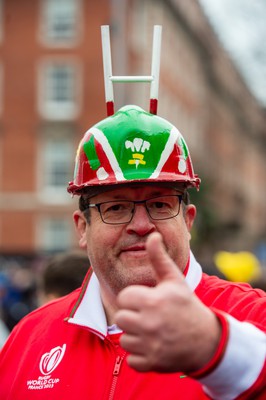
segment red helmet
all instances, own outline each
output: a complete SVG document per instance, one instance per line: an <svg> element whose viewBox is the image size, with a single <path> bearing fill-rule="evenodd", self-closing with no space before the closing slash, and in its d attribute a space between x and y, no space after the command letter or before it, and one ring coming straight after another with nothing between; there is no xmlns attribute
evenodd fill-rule
<svg viewBox="0 0 266 400"><path fill-rule="evenodd" d="M81 194L85 188L103 185L111 185L135 182L162 182L181 183L186 187L194 187L199 188L200 180L194 172L187 145L180 132L168 121L156 115L151 114L136 106L132 105L123 107L113 115L101 121L87 131L80 143L77 152L74 179L68 186L68 192L75 194Z"/></svg>

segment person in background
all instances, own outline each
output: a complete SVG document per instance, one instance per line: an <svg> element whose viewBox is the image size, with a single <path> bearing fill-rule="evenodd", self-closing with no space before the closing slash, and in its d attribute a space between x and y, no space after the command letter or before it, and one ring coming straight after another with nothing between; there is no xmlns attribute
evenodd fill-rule
<svg viewBox="0 0 266 400"><path fill-rule="evenodd" d="M10 331L7 326L3 317L3 299L5 298L9 283L8 279L5 275L4 273L0 272L0 349L2 348L9 335Z"/></svg>
<svg viewBox="0 0 266 400"><path fill-rule="evenodd" d="M47 303L47 302L66 295L80 287L89 268L89 261L86 252L75 250L58 253L52 256L45 262L43 272L40 279L38 295L40 305Z"/></svg>
<svg viewBox="0 0 266 400"><path fill-rule="evenodd" d="M188 189L200 186L200 179L194 172L188 148L182 135L171 123L136 106L125 106L87 131L78 147L74 180L68 186L68 192L79 196L79 207L73 214L80 248L86 250L91 266L81 288L64 297L47 304L27 316L15 327L0 355L0 396L2 400L81 399L149 400L266 399L266 295L264 291L252 289L249 285L230 282L205 274L190 249L191 230L196 216L196 208L189 200Z"/></svg>

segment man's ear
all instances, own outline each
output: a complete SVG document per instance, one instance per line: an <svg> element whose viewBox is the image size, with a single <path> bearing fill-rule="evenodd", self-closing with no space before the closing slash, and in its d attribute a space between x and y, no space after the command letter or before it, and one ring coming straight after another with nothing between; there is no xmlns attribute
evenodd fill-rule
<svg viewBox="0 0 266 400"><path fill-rule="evenodd" d="M196 210L196 206L192 204L190 204L185 207L185 214L184 216L186 225L189 232L191 231L194 221L195 220L197 211Z"/></svg>
<svg viewBox="0 0 266 400"><path fill-rule="evenodd" d="M82 249L86 249L87 245L86 233L86 229L87 225L86 220L83 213L79 210L76 210L73 214L73 218L75 226L76 231L79 239L79 247Z"/></svg>

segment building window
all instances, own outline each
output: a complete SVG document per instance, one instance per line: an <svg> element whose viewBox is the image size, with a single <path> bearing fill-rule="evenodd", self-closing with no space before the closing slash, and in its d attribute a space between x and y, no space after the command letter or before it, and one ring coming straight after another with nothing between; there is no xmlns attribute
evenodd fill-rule
<svg viewBox="0 0 266 400"><path fill-rule="evenodd" d="M46 170L45 173L45 186L54 188L59 189L63 187L65 189L69 176L69 168L70 160L72 164L72 152L71 143L66 140L56 140L48 140L44 149L45 165Z"/></svg>
<svg viewBox="0 0 266 400"><path fill-rule="evenodd" d="M72 224L71 219L67 218L51 217L47 217L49 218L42 219L37 225L38 232L37 236L38 240L38 249L49 252L54 252L63 251L67 249L71 248L72 242Z"/></svg>
<svg viewBox="0 0 266 400"><path fill-rule="evenodd" d="M48 137L43 137L39 156L40 166L39 184L40 188L39 192L41 201L48 203L64 203L70 201L70 197L66 190L68 183L72 178L74 165L74 149L72 139L67 135L58 137L46 135Z"/></svg>
<svg viewBox="0 0 266 400"><path fill-rule="evenodd" d="M39 112L44 118L54 120L68 120L76 118L80 107L80 89L81 85L80 78L80 70L78 66L75 62L55 61L42 63L39 72Z"/></svg>
<svg viewBox="0 0 266 400"><path fill-rule="evenodd" d="M42 0L40 32L41 40L43 42L47 45L54 46L62 46L67 45L67 46L75 44L80 36L81 18L81 0Z"/></svg>

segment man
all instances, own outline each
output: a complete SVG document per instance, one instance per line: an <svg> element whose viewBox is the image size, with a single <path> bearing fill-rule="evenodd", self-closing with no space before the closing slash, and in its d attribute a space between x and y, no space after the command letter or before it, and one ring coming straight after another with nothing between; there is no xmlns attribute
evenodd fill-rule
<svg viewBox="0 0 266 400"><path fill-rule="evenodd" d="M266 399L266 368L265 364L266 346L266 294L247 285L230 283L204 274L190 250L190 233L196 214L196 206L189 204L188 187L199 187L200 180L194 173L189 153L183 137L170 123L135 106L126 106L110 117L100 122L86 133L78 149L74 181L67 187L70 193L80 195L79 208L73 215L81 249L86 249L92 266L88 273L80 290L36 310L18 324L12 333L0 356L0 381L1 399L23 400L46 399L52 400L93 399L141 400L160 399Z"/></svg>

